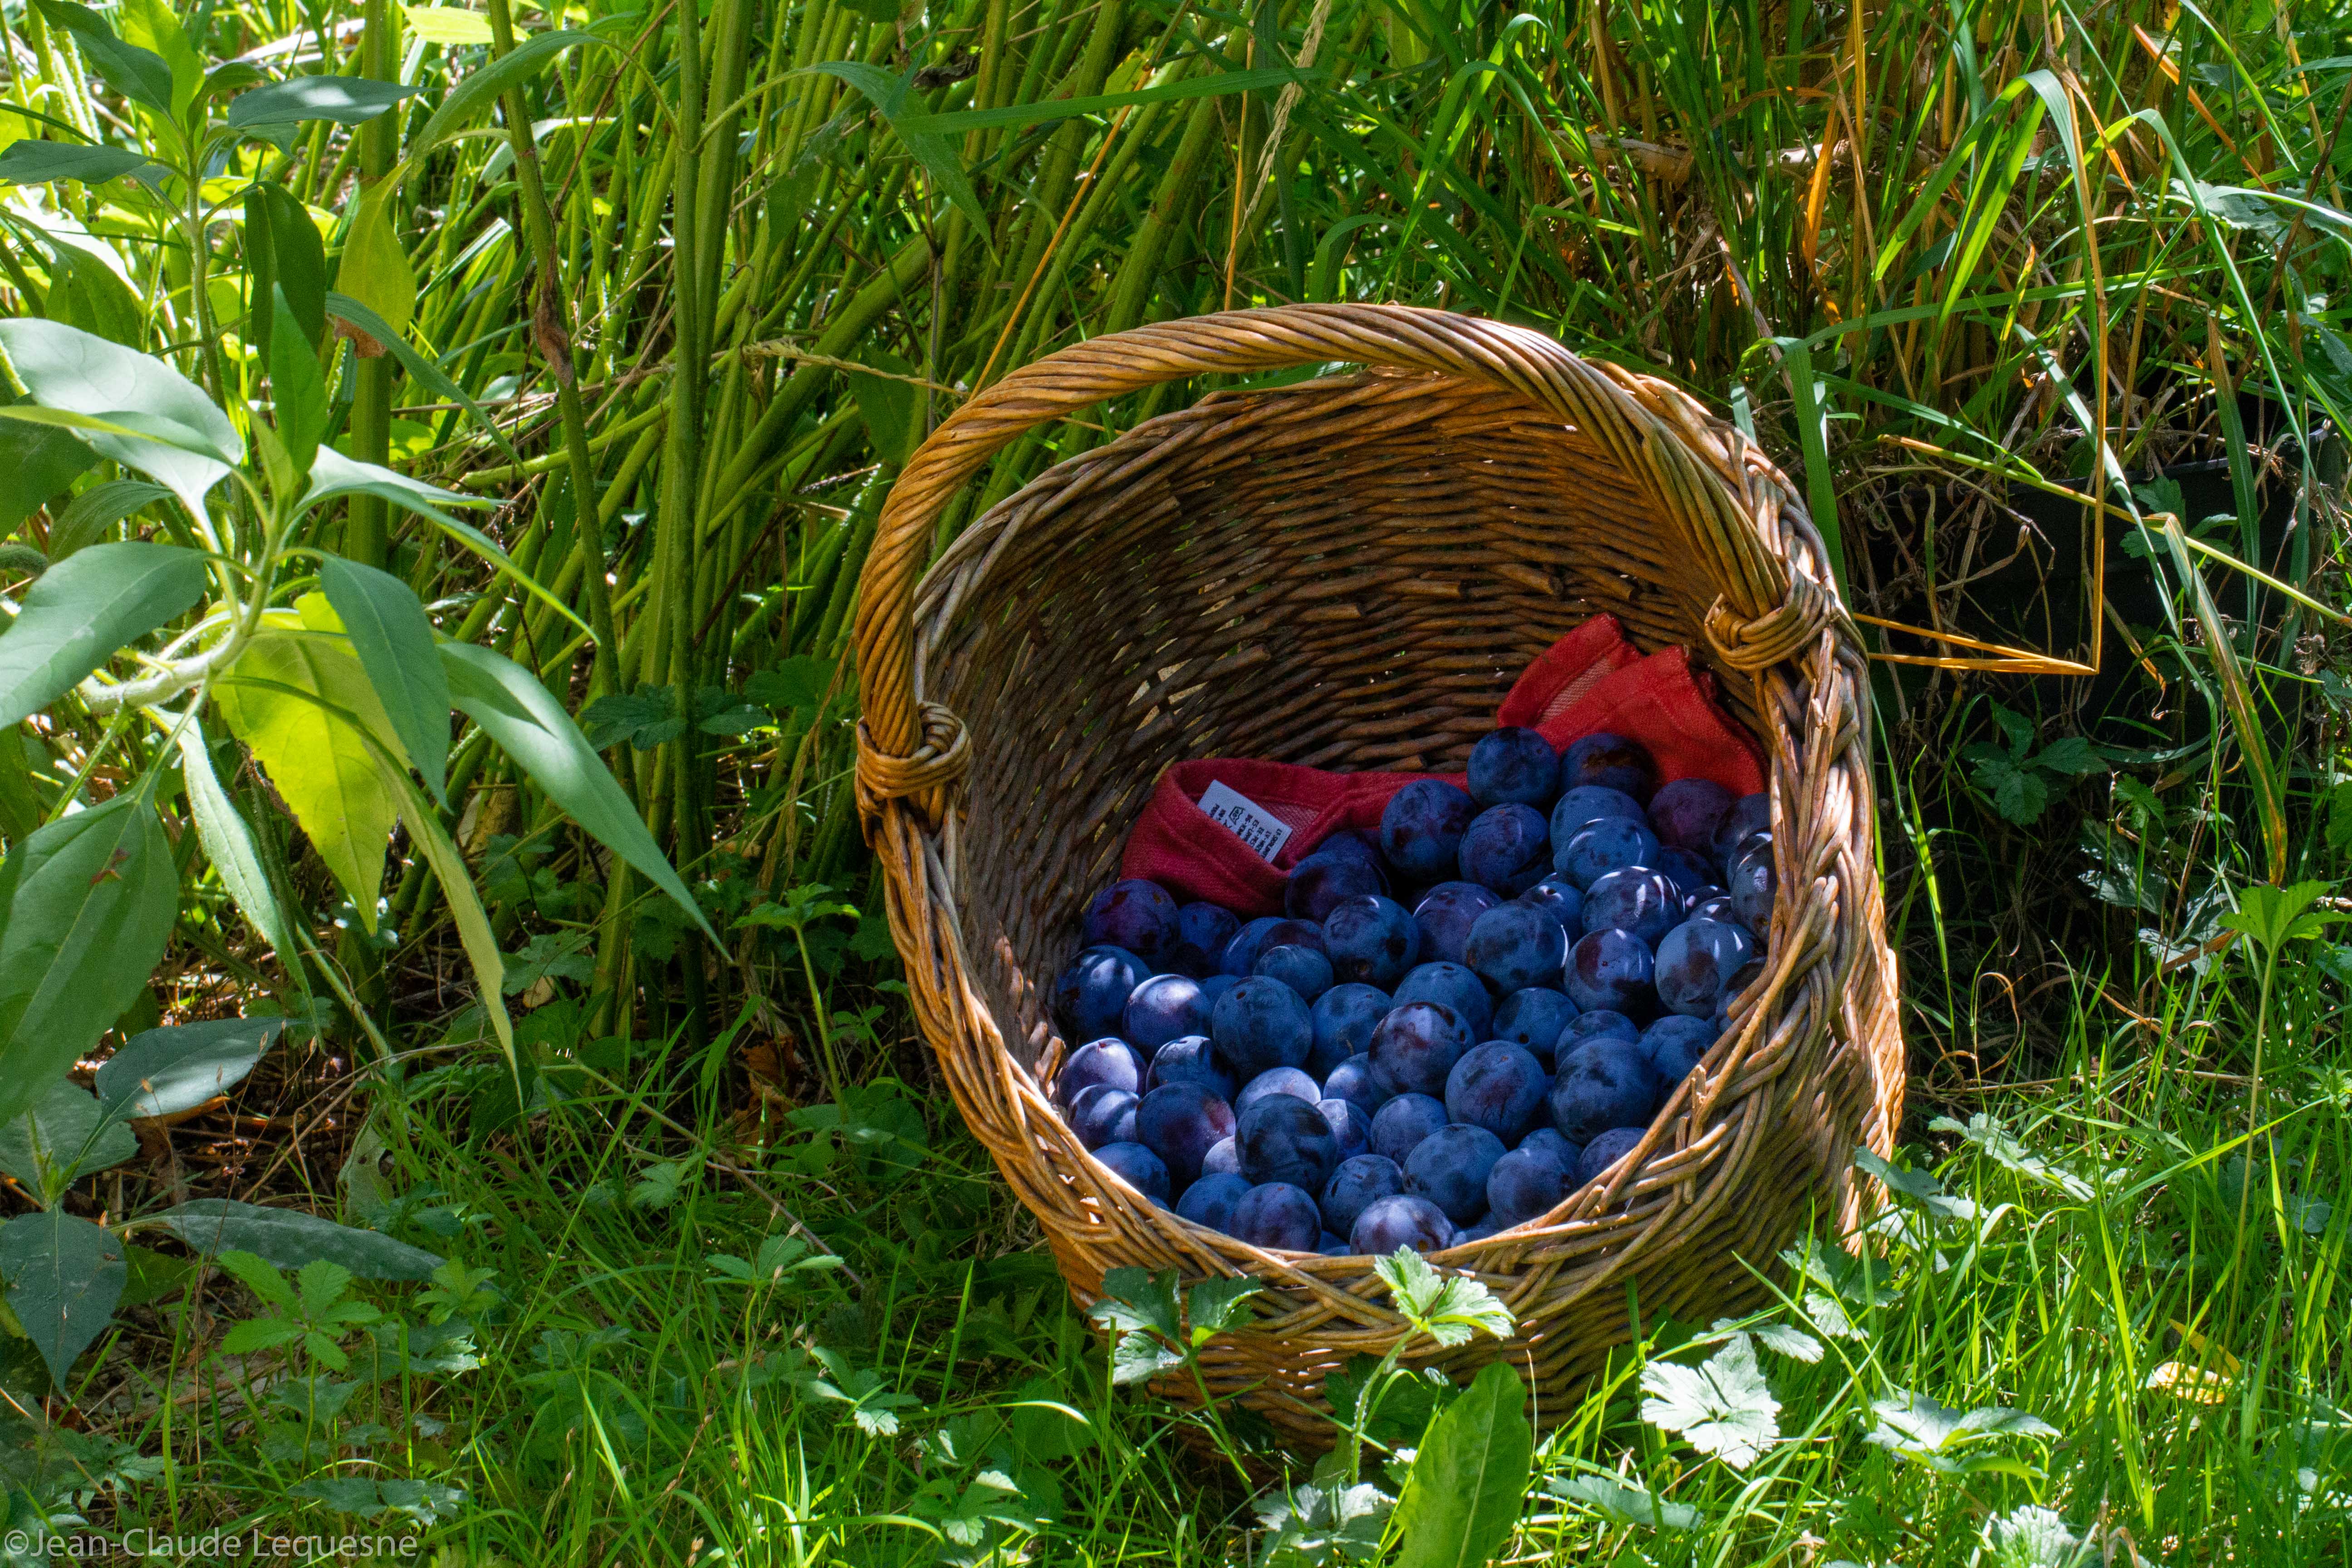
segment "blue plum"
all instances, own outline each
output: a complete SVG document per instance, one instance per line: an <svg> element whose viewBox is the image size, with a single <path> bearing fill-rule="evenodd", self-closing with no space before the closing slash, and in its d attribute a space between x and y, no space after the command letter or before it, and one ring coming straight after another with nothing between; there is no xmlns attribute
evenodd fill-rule
<svg viewBox="0 0 2352 1568"><path fill-rule="evenodd" d="M1770 801L1768 794L1757 793L1739 797L1718 825L1707 852L1717 867L1727 867L1734 852L1746 838L1756 833L1769 833L1771 828Z"/></svg>
<svg viewBox="0 0 2352 1568"><path fill-rule="evenodd" d="M1152 1058L1141 1091L1145 1093L1168 1083L1194 1082L1209 1088L1217 1097L1230 1102L1237 1086L1235 1079L1216 1054L1209 1038L1198 1035L1176 1038L1160 1047Z"/></svg>
<svg viewBox="0 0 2352 1568"><path fill-rule="evenodd" d="M1661 847L1653 832L1643 822L1622 817L1601 817L1583 826L1564 842L1555 842L1553 868L1587 891L1601 876L1622 867L1648 866Z"/></svg>
<svg viewBox="0 0 2352 1568"><path fill-rule="evenodd" d="M1290 870L1285 882L1284 907L1287 918L1321 922L1337 904L1350 898L1386 893L1387 881L1377 864L1344 854L1318 852L1303 858Z"/></svg>
<svg viewBox="0 0 2352 1568"><path fill-rule="evenodd" d="M1583 1150L1574 1174L1575 1180L1580 1186L1598 1179L1633 1150L1644 1135L1644 1129L1629 1127L1612 1130L1601 1134Z"/></svg>
<svg viewBox="0 0 2352 1568"><path fill-rule="evenodd" d="M1254 1103L1270 1094L1286 1094L1312 1104L1320 1100L1322 1091L1314 1079L1300 1068L1278 1066L1257 1075L1243 1087L1234 1105L1236 1114L1245 1113Z"/></svg>
<svg viewBox="0 0 2352 1568"><path fill-rule="evenodd" d="M1709 861L1691 851L1665 846L1659 851L1652 869L1664 874L1674 886L1685 910L1698 900L1724 891L1720 878Z"/></svg>
<svg viewBox="0 0 2352 1568"><path fill-rule="evenodd" d="M1439 780L1424 779L1407 784L1391 795L1383 810L1378 839L1385 859L1407 880L1424 883L1436 881L1454 868L1463 837L1475 813L1475 802L1462 789Z"/></svg>
<svg viewBox="0 0 2352 1568"><path fill-rule="evenodd" d="M1729 792L1710 780L1694 777L1675 780L1661 785L1648 803L1648 817L1662 844L1706 856L1711 855L1714 837L1735 803Z"/></svg>
<svg viewBox="0 0 2352 1568"><path fill-rule="evenodd" d="M1102 1084L1139 1094L1144 1089L1139 1054L1127 1041L1113 1037L1090 1041L1070 1053L1056 1074L1052 1097L1066 1108L1087 1089Z"/></svg>
<svg viewBox="0 0 2352 1568"><path fill-rule="evenodd" d="M1475 1224L1458 1230L1455 1238L1455 1245L1463 1245L1485 1240L1497 1234L1505 1227L1490 1213Z"/></svg>
<svg viewBox="0 0 2352 1568"><path fill-rule="evenodd" d="M1334 831L1311 850L1311 854L1330 854L1358 860L1366 864L1381 868L1381 862L1375 835L1355 828L1341 828Z"/></svg>
<svg viewBox="0 0 2352 1568"><path fill-rule="evenodd" d="M1170 1172L1157 1154L1136 1142L1111 1142L1093 1151L1098 1161L1146 1197L1165 1204L1171 1195Z"/></svg>
<svg viewBox="0 0 2352 1568"><path fill-rule="evenodd" d="M1415 1194L1401 1193L1375 1199L1361 1211L1349 1237L1352 1255L1387 1257L1402 1247L1423 1253L1439 1252L1454 1244L1455 1233L1453 1224L1437 1205Z"/></svg>
<svg viewBox="0 0 2352 1568"><path fill-rule="evenodd" d="M1178 930L1174 946L1165 960L1174 971L1200 979L1218 971L1223 950L1239 930L1242 921L1232 911L1213 903L1198 901L1182 905L1178 911Z"/></svg>
<svg viewBox="0 0 2352 1568"><path fill-rule="evenodd" d="M1655 1021L1643 1033L1639 1045L1667 1090L1686 1077L1717 1037L1718 1031L1711 1021L1670 1013Z"/></svg>
<svg viewBox="0 0 2352 1568"><path fill-rule="evenodd" d="M1391 1093L1439 1096L1454 1064L1476 1038L1459 1014L1442 1004L1408 1001L1391 1008L1375 1028L1369 1052L1375 1079Z"/></svg>
<svg viewBox="0 0 2352 1568"><path fill-rule="evenodd" d="M1533 986L1549 986L1559 983L1568 952L1568 938L1549 912L1520 904L1507 904L1482 914L1475 923L1465 948L1466 965L1495 993L1507 994Z"/></svg>
<svg viewBox="0 0 2352 1568"><path fill-rule="evenodd" d="M1393 900L1376 894L1345 900L1333 907L1323 923L1324 950L1336 980L1385 988L1393 986L1418 961L1422 934L1412 914Z"/></svg>
<svg viewBox="0 0 2352 1568"><path fill-rule="evenodd" d="M1326 1231L1318 1238L1317 1251L1320 1256L1339 1258L1352 1256L1351 1250L1345 1239Z"/></svg>
<svg viewBox="0 0 2352 1568"><path fill-rule="evenodd" d="M1235 1134L1236 1119L1229 1104L1203 1083L1181 1081L1159 1086L1144 1096L1136 1111L1136 1141L1153 1151L1180 1182L1188 1183L1202 1173L1215 1145Z"/></svg>
<svg viewBox="0 0 2352 1568"><path fill-rule="evenodd" d="M1564 1170L1572 1172L1581 1152L1580 1146L1569 1140L1554 1128L1547 1126L1533 1129L1522 1138L1517 1147L1522 1150L1540 1151L1557 1162Z"/></svg>
<svg viewBox="0 0 2352 1568"><path fill-rule="evenodd" d="M1526 906L1541 909L1553 915L1570 942L1583 931L1582 913L1586 895L1571 879L1557 871L1540 879L1517 897L1516 901Z"/></svg>
<svg viewBox="0 0 2352 1568"><path fill-rule="evenodd" d="M1496 1008L1492 1029L1493 1037L1526 1047L1548 1070L1560 1036L1580 1015L1576 1005L1562 991L1531 986L1507 994Z"/></svg>
<svg viewBox="0 0 2352 1568"><path fill-rule="evenodd" d="M1618 790L1643 804L1651 798L1655 784L1655 766L1646 749L1637 742L1614 734L1592 733L1569 744L1561 757L1561 783L1563 789L1594 785Z"/></svg>
<svg viewBox="0 0 2352 1568"><path fill-rule="evenodd" d="M1178 939L1180 909L1174 898L1157 883L1142 879L1128 879L1116 882L1100 891L1087 904L1082 919L1082 942L1085 946L1113 945L1123 948L1151 963L1172 952Z"/></svg>
<svg viewBox="0 0 2352 1568"><path fill-rule="evenodd" d="M1717 891L1706 896L1693 905L1687 914L1686 919L1707 919L1736 922L1737 917L1729 893L1723 891Z"/></svg>
<svg viewBox="0 0 2352 1568"><path fill-rule="evenodd" d="M1422 1142L1404 1161L1405 1192L1426 1197L1458 1226L1477 1220L1486 1208L1486 1184L1495 1164L1507 1152L1503 1142L1485 1128L1452 1122Z"/></svg>
<svg viewBox="0 0 2352 1568"><path fill-rule="evenodd" d="M1586 1012L1610 1010L1633 1016L1647 1016L1655 999L1653 985L1654 963L1652 949L1631 933L1614 928L1588 933L1572 948L1564 978L1564 990Z"/></svg>
<svg viewBox="0 0 2352 1568"><path fill-rule="evenodd" d="M1350 1233L1364 1208L1379 1199L1403 1192L1403 1172L1394 1160L1374 1153L1360 1153L1343 1160L1323 1188L1318 1205L1324 1223L1333 1233L1344 1237Z"/></svg>
<svg viewBox="0 0 2352 1568"><path fill-rule="evenodd" d="M1246 977L1251 973L1259 952L1266 943L1267 933L1284 922L1283 917L1267 916L1253 919L1243 924L1226 944L1219 958L1219 967L1222 973L1236 977Z"/></svg>
<svg viewBox="0 0 2352 1568"><path fill-rule="evenodd" d="M1268 1249L1313 1252L1318 1245L1321 1229L1319 1212L1312 1195L1296 1184L1276 1181L1252 1186L1234 1205L1228 1232L1237 1239Z"/></svg>
<svg viewBox="0 0 2352 1568"><path fill-rule="evenodd" d="M1535 1121L1545 1100L1549 1081L1536 1057L1525 1047L1501 1039L1479 1045L1463 1056L1449 1074L1444 1098L1450 1122L1483 1127L1507 1143L1515 1142Z"/></svg>
<svg viewBox="0 0 2352 1568"><path fill-rule="evenodd" d="M1588 892L1583 912L1583 932L1617 929L1629 932L1649 946L1657 942L1682 917L1683 899L1664 873L1638 867L1624 867L1606 873L1595 879Z"/></svg>
<svg viewBox="0 0 2352 1568"><path fill-rule="evenodd" d="M1068 1038L1089 1040L1117 1035L1121 1026L1127 998L1152 972L1138 955L1119 947L1105 945L1084 948L1056 980L1053 1008Z"/></svg>
<svg viewBox="0 0 2352 1568"><path fill-rule="evenodd" d="M1458 962L1424 963L1410 972L1392 992L1392 1005L1399 1006L1419 1002L1433 1003L1449 1008L1459 1015L1470 1031L1473 1041L1488 1037L1492 1018L1492 1002L1485 984L1477 973Z"/></svg>
<svg viewBox="0 0 2352 1568"><path fill-rule="evenodd" d="M1448 881L1430 889L1413 907L1412 918L1419 935L1417 959L1423 963L1460 963L1470 927L1480 914L1499 905L1501 899L1493 891L1474 882Z"/></svg>
<svg viewBox="0 0 2352 1568"><path fill-rule="evenodd" d="M1368 984L1349 983L1334 985L1316 999L1310 1009L1314 1037L1307 1066L1319 1077L1327 1076L1349 1058L1368 1050L1374 1027L1393 1004L1386 992Z"/></svg>
<svg viewBox="0 0 2352 1568"><path fill-rule="evenodd" d="M1234 1206L1251 1188L1246 1180L1236 1173L1205 1174L1186 1186L1174 1208L1181 1217L1213 1229L1230 1232Z"/></svg>
<svg viewBox="0 0 2352 1568"><path fill-rule="evenodd" d="M1247 976L1227 973L1220 971L1201 978L1200 983L1204 999L1211 1009L1213 1017L1215 1003Z"/></svg>
<svg viewBox="0 0 2352 1568"><path fill-rule="evenodd" d="M1209 1026L1213 1009L1197 981L1184 975L1168 973L1150 977L1137 986L1129 998L1123 1013L1122 1036L1147 1057L1171 1039L1203 1033Z"/></svg>
<svg viewBox="0 0 2352 1568"><path fill-rule="evenodd" d="M1612 1040L1590 1041L1561 1056L1549 1099L1554 1126L1570 1141L1589 1146L1596 1136L1612 1129L1646 1125L1654 1110L1660 1088L1655 1071L1636 1043Z"/></svg>
<svg viewBox="0 0 2352 1568"><path fill-rule="evenodd" d="M1098 1083L1074 1097L1067 1116L1072 1129L1085 1146L1094 1150L1108 1143L1136 1141L1138 1096L1131 1091Z"/></svg>
<svg viewBox="0 0 2352 1568"><path fill-rule="evenodd" d="M1553 805L1549 824L1549 836L1555 845L1563 844L1578 831L1594 822L1608 817L1622 817L1646 824L1646 815L1642 804L1622 791L1601 786L1584 785L1567 789Z"/></svg>
<svg viewBox="0 0 2352 1568"><path fill-rule="evenodd" d="M1392 1094L1379 1083L1370 1054L1359 1054L1334 1067L1326 1078L1323 1091L1326 1098L1347 1100L1363 1109L1368 1114L1376 1112L1392 1098Z"/></svg>
<svg viewBox="0 0 2352 1568"><path fill-rule="evenodd" d="M1709 1018L1728 994L1731 978L1756 955L1754 940L1741 925L1711 920L1691 920L1671 931L1657 946L1654 982L1661 1003L1674 1013L1695 1018Z"/></svg>
<svg viewBox="0 0 2352 1568"><path fill-rule="evenodd" d="M1371 1114L1346 1099L1329 1098L1318 1102L1318 1107L1333 1133L1342 1161L1369 1150L1369 1137Z"/></svg>
<svg viewBox="0 0 2352 1568"><path fill-rule="evenodd" d="M1312 1051L1313 1026L1307 1004L1279 980L1255 976L1237 984L1216 1003L1212 1015L1211 1036L1219 1053L1244 1080L1274 1066L1303 1067Z"/></svg>
<svg viewBox="0 0 2352 1568"><path fill-rule="evenodd" d="M1201 1173L1203 1177L1213 1174L1239 1174L1240 1169L1237 1142L1234 1137L1228 1135L1212 1145L1202 1157Z"/></svg>
<svg viewBox="0 0 2352 1568"><path fill-rule="evenodd" d="M1279 945L1292 944L1305 946L1319 953L1324 952L1325 944L1319 921L1286 917L1266 929L1259 952L1261 958L1265 950Z"/></svg>
<svg viewBox="0 0 2352 1568"><path fill-rule="evenodd" d="M1559 793L1559 758L1554 747L1537 730L1507 725L1481 738L1472 748L1467 765L1467 791L1478 805L1489 807L1504 804L1519 804L1539 807L1549 805Z"/></svg>
<svg viewBox="0 0 2352 1568"><path fill-rule="evenodd" d="M1505 898L1515 898L1549 873L1549 843L1544 816L1532 806L1513 803L1490 807L1474 819L1461 839L1456 863L1462 879L1487 888Z"/></svg>
<svg viewBox="0 0 2352 1568"><path fill-rule="evenodd" d="M1418 1144L1448 1122L1444 1101L1428 1095L1413 1093L1396 1096L1384 1103L1374 1115L1370 1139L1370 1152L1402 1163Z"/></svg>
<svg viewBox="0 0 2352 1568"><path fill-rule="evenodd" d="M1265 1096L1240 1115L1235 1133L1242 1173L1255 1183L1286 1182L1318 1192L1340 1159L1338 1142L1317 1104L1284 1093Z"/></svg>
<svg viewBox="0 0 2352 1568"><path fill-rule="evenodd" d="M1580 1014L1555 1041L1555 1056L1570 1051L1592 1039L1614 1038L1628 1042L1638 1041L1641 1030L1629 1016L1612 1010L1600 1009Z"/></svg>
<svg viewBox="0 0 2352 1568"><path fill-rule="evenodd" d="M1503 1226L1516 1226L1538 1217L1560 1203L1570 1189L1570 1167L1548 1148L1541 1145L1517 1148L1500 1156L1490 1172L1486 1191L1491 1216Z"/></svg>
<svg viewBox="0 0 2352 1568"><path fill-rule="evenodd" d="M1777 883L1777 875L1769 837L1754 835L1727 869L1727 885L1738 923L1755 932L1769 931Z"/></svg>
<svg viewBox="0 0 2352 1568"><path fill-rule="evenodd" d="M1260 952L1253 972L1255 975L1281 981L1305 1002L1313 1002L1329 989L1333 979L1333 967L1323 952L1302 944L1286 943L1270 944Z"/></svg>

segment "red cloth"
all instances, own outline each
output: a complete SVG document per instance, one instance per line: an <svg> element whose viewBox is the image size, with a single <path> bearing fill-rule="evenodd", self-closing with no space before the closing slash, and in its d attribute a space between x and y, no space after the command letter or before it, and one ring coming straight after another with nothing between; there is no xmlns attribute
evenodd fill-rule
<svg viewBox="0 0 2352 1568"><path fill-rule="evenodd" d="M1245 918L1280 911L1286 871L1337 830L1375 828L1391 794L1417 778L1440 777L1460 784L1465 775L1405 773L1340 773L1261 760L1225 758L1179 762L1163 773L1124 847L1120 876L1159 882L1181 900L1215 902ZM1686 650L1675 647L1644 658L1624 641L1615 618L1600 615L1581 624L1529 665L1497 710L1497 724L1534 727L1558 748L1591 732L1612 731L1643 742L1656 761L1662 780L1706 776L1739 796L1763 788L1762 755L1753 740L1714 704L1712 678L1690 668ZM1211 784L1221 783L1293 830L1269 862L1202 809L1199 800Z"/></svg>

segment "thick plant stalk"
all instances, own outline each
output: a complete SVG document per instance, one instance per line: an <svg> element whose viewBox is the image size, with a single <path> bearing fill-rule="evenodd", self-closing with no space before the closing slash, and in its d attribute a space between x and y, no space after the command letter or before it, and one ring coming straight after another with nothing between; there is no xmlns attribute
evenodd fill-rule
<svg viewBox="0 0 2352 1568"><path fill-rule="evenodd" d="M572 320L556 249L554 223L547 200L527 107L519 88L509 89L502 100L518 180L518 204L537 273L532 303L536 345L554 379L571 485L575 536L590 622L596 637L593 691L615 692L621 689L611 604L605 573L591 438L578 387L572 349ZM494 53L502 58L515 47L509 0L488 0Z"/></svg>
<svg viewBox="0 0 2352 1568"><path fill-rule="evenodd" d="M353 455L364 461L384 466L389 461L393 359L380 351L375 356L358 358L349 433ZM352 560L381 568L386 559L389 502L373 496L353 496L348 506L342 541L343 552ZM394 76L395 22L388 0L365 0L359 75L386 81ZM362 124L355 137L362 187L371 186L387 175L394 163L399 115L389 111Z"/></svg>

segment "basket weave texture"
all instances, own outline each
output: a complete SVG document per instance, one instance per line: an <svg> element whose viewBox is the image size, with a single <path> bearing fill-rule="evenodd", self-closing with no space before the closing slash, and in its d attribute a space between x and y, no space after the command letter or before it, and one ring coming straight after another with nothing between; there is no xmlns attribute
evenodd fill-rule
<svg viewBox="0 0 2352 1568"><path fill-rule="evenodd" d="M1517 1315L1517 1334L1412 1356L1458 1377L1499 1356L1531 1378L1538 1418L1559 1414L1630 1333L1628 1301L1701 1323L1760 1298L1756 1275L1796 1235L1853 1223L1862 1200L1852 1149L1889 1150L1904 1090L1895 976L1875 863L1864 659L1815 531L1785 479L1748 440L1666 383L1577 356L1536 331L1476 318L1402 307L1336 304L1230 312L1149 326L1056 353L974 395L917 451L889 495L863 579L856 631L864 709L856 785L919 1019L959 1108L1042 1229L1082 1303L1121 1265L1259 1279L1258 1317L1202 1352L1206 1380L1307 1443L1327 1439L1322 1380L1353 1355L1383 1353L1402 1329L1370 1259L1274 1255L1157 1208L1091 1157L1047 1097L1064 1051L1046 1005L1088 896L1115 876L1124 837L1168 763L1232 754L1334 768L1458 770L1518 669L1589 615L1611 613L1643 652L1684 643L1768 754L1779 884L1765 976L1735 1002L1730 1030L1673 1095L1634 1154L1537 1224L1435 1256L1436 1264L1478 1275ZM1369 368L1279 388L1215 393L1050 468L931 556L940 512L990 457L1029 430L1102 400L1186 377L1325 364Z"/></svg>

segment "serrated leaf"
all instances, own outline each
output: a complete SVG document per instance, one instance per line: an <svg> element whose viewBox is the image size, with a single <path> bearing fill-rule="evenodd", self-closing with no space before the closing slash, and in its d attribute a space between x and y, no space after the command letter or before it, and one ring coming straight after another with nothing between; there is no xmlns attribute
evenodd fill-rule
<svg viewBox="0 0 2352 1568"><path fill-rule="evenodd" d="M399 814L365 738L331 710L351 713L382 742L394 745L390 722L347 639L319 633L280 628L256 637L214 691L226 722L254 754L358 912L363 927L373 932L390 832Z"/></svg>
<svg viewBox="0 0 2352 1568"><path fill-rule="evenodd" d="M154 1219L199 1253L215 1254L232 1249L246 1251L281 1268L293 1268L320 1258L339 1263L359 1278L381 1279L425 1279L444 1262L440 1257L373 1231L352 1228L298 1210L264 1207L232 1200L206 1199L182 1204Z"/></svg>
<svg viewBox="0 0 2352 1568"><path fill-rule="evenodd" d="M1957 1134L2008 1169L2050 1185L2077 1201L2090 1199L2095 1191L2092 1184L2070 1171L2032 1152L2020 1139L2007 1131L1996 1119L1978 1111L1964 1124L1944 1116L1932 1120L1929 1130Z"/></svg>
<svg viewBox="0 0 2352 1568"><path fill-rule="evenodd" d="M6 1278L6 1301L60 1388L65 1386L75 1360L107 1327L129 1275L121 1241L98 1226L55 1209L18 1215L0 1228L0 1276Z"/></svg>
<svg viewBox="0 0 2352 1568"><path fill-rule="evenodd" d="M1822 1342L1801 1330L1786 1324L1770 1323L1750 1331L1766 1348L1808 1364L1818 1363L1825 1352Z"/></svg>
<svg viewBox="0 0 2352 1568"><path fill-rule="evenodd" d="M110 1118L121 1119L173 1115L204 1104L243 1081L286 1026L285 1018L263 1016L223 1019L148 1030L131 1038L97 1069L95 1083L98 1101Z"/></svg>
<svg viewBox="0 0 2352 1568"><path fill-rule="evenodd" d="M1130 1265L1108 1271L1103 1283L1103 1297L1087 1314L1097 1322L1111 1328L1149 1328L1169 1342L1181 1338L1181 1319L1176 1289L1177 1274L1171 1269L1157 1275Z"/></svg>
<svg viewBox="0 0 2352 1568"><path fill-rule="evenodd" d="M138 542L89 545L47 569L26 591L20 613L0 630L0 731L7 731L60 698L109 659L116 650L185 613L203 597L207 578L203 556L175 546Z"/></svg>
<svg viewBox="0 0 2352 1568"><path fill-rule="evenodd" d="M835 681L835 662L813 655L803 655L788 658L750 676L743 685L745 698L774 710L812 710L820 706Z"/></svg>
<svg viewBox="0 0 2352 1568"><path fill-rule="evenodd" d="M1921 1393L1896 1388L1870 1405L1874 1425L1865 1437L1870 1443L1946 1473L1959 1473L1969 1468L1960 1453L1973 1438L2020 1436L2054 1439L2062 1434L2036 1416L2003 1406L1980 1407L1963 1413Z"/></svg>
<svg viewBox="0 0 2352 1568"><path fill-rule="evenodd" d="M1696 1530L1702 1521L1699 1510L1685 1504L1654 1500L1649 1492L1625 1485L1612 1478L1596 1475L1581 1475L1548 1481L1544 1489L1554 1496L1585 1504L1613 1521L1681 1531Z"/></svg>
<svg viewBox="0 0 2352 1568"><path fill-rule="evenodd" d="M2087 738L2074 736L2063 738L2042 750L2033 759L2033 765L2076 776L2087 776L2110 772L2110 764Z"/></svg>
<svg viewBox="0 0 2352 1568"><path fill-rule="evenodd" d="M134 791L48 824L13 846L0 860L0 1121L11 1120L36 1101L144 991L176 919L178 879L170 844L151 801Z"/></svg>
<svg viewBox="0 0 2352 1568"><path fill-rule="evenodd" d="M1150 1332L1138 1329L1122 1331L1114 1343L1111 1361L1113 1384L1123 1386L1146 1380L1185 1364L1182 1353L1169 1348Z"/></svg>
<svg viewBox="0 0 2352 1568"><path fill-rule="evenodd" d="M1736 1469L1744 1469L1778 1438L1778 1402L1769 1390L1748 1337L1739 1334L1696 1369L1668 1362L1654 1362L1643 1368L1640 1381L1646 1396L1640 1409L1643 1421L1680 1434L1702 1453L1717 1455Z"/></svg>
<svg viewBox="0 0 2352 1568"><path fill-rule="evenodd" d="M1396 1568L1483 1568L1498 1554L1517 1521L1532 1464L1533 1439L1525 1414L1526 1386L1515 1368L1499 1361L1482 1367L1468 1389L1439 1415L1420 1446L1399 1498L1394 1520L1402 1541Z"/></svg>
<svg viewBox="0 0 2352 1568"><path fill-rule="evenodd" d="M1237 1277L1211 1279L1192 1288L1187 1297L1187 1313L1196 1345L1204 1342L1208 1337L1248 1320L1246 1302L1262 1289L1256 1281Z"/></svg>
<svg viewBox="0 0 2352 1568"><path fill-rule="evenodd" d="M601 752L625 742L635 750L650 752L683 735L687 725L674 687L647 685L628 692L607 695L588 705L581 713L581 727L591 746Z"/></svg>

